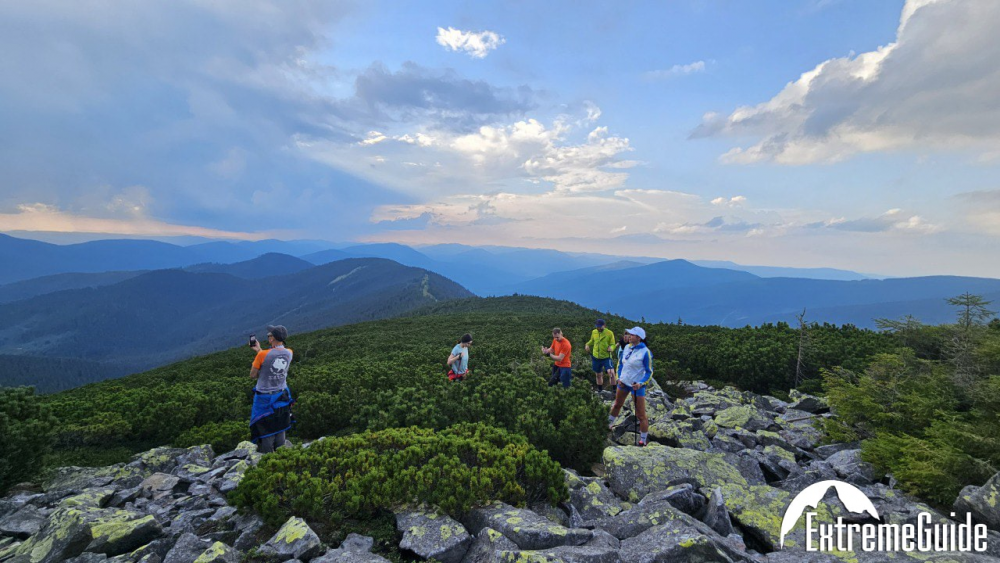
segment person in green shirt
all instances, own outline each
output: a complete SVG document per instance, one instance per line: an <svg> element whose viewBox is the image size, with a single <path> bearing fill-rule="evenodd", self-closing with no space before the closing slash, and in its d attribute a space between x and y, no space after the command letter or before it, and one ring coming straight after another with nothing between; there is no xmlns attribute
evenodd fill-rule
<svg viewBox="0 0 1000 563"><path fill-rule="evenodd" d="M611 330L606 328L606 322L602 319L597 319L590 339L585 346L586 351L591 352L592 358L592 368L595 374L597 391L603 390L604 376L607 373L611 389L616 385L614 368L611 357L616 345L616 340Z"/></svg>

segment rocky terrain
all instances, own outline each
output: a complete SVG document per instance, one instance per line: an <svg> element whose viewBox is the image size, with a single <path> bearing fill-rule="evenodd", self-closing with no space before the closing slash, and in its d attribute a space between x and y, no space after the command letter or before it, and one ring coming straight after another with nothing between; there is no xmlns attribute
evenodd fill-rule
<svg viewBox="0 0 1000 563"><path fill-rule="evenodd" d="M1000 473L981 487L966 487L956 501L954 510L962 520L966 512L990 527L989 553L806 553L802 521L786 538L783 550L779 545L781 518L792 497L811 484L832 478L855 484L873 501L884 523L915 523L918 512L929 511L938 521L948 521L947 516L893 489L893 481L860 459L858 444L821 444L822 434L813 425L819 417L832 416L821 398L793 394L791 403L730 388L717 390L699 382L686 388L687 398L672 400L655 386L649 390L650 446L635 448L634 419L627 406L613 429L595 478L565 471L572 499L563 505L520 508L499 504L475 509L457 519L422 508L401 509L396 515L401 551L417 560L434 560L444 563L532 562L600 563L665 562L928 561L1000 561ZM62 468L40 486L21 485L0 502L0 562L24 563L77 562L209 563L242 561L377 562L387 560L371 552L373 539L351 534L340 546L327 546L305 521L292 517L272 535L256 515L239 513L226 503L226 495L262 456L246 441L235 450L217 456L207 445L185 449L158 448L135 456L131 462L104 468ZM832 493L817 511L824 517L862 523L867 516L847 511Z"/></svg>

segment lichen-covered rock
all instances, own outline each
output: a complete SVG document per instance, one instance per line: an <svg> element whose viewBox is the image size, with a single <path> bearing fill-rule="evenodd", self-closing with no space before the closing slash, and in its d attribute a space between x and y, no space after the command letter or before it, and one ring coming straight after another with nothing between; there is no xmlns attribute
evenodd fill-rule
<svg viewBox="0 0 1000 563"><path fill-rule="evenodd" d="M288 559L297 559L308 560L319 554L321 547L321 540L305 521L300 518L293 516L286 521L270 540L261 547L260 553L263 557L279 561L284 561Z"/></svg>
<svg viewBox="0 0 1000 563"><path fill-rule="evenodd" d="M38 532L44 525L47 519L45 515L35 506L29 504L24 506L12 513L0 519L0 534L25 539Z"/></svg>
<svg viewBox="0 0 1000 563"><path fill-rule="evenodd" d="M43 488L46 492L64 490L81 490L105 486L112 482L125 465L119 464L107 467L64 467L56 469L48 480L43 483Z"/></svg>
<svg viewBox="0 0 1000 563"><path fill-rule="evenodd" d="M656 501L638 505L617 515L600 520L592 524L599 529L603 530L620 540L624 540L638 535L648 529L681 518L681 513L666 501Z"/></svg>
<svg viewBox="0 0 1000 563"><path fill-rule="evenodd" d="M663 525L654 527L633 538L623 541L620 553L622 563L664 563L749 562L753 561L749 555L740 553L736 550L726 545L722 539L705 534L679 520L674 520Z"/></svg>
<svg viewBox="0 0 1000 563"><path fill-rule="evenodd" d="M461 524L446 515L438 514L434 512L420 510L396 513L396 528L404 535L399 545L400 549L412 552L425 559L435 559L443 563L459 563L472 543L472 537Z"/></svg>
<svg viewBox="0 0 1000 563"><path fill-rule="evenodd" d="M707 435L699 429L695 429L693 424L689 421L678 421L667 419L662 419L650 425L649 430L650 438L664 444L672 447L685 448L703 451L711 450L712 444Z"/></svg>
<svg viewBox="0 0 1000 563"><path fill-rule="evenodd" d="M180 480L178 477L163 473L154 473L148 477L139 485L140 493L144 497L153 499L155 500L170 495L179 484Z"/></svg>
<svg viewBox="0 0 1000 563"><path fill-rule="evenodd" d="M249 462L245 460L241 460L229 469L221 478L216 485L219 491L224 494L234 490L242 479L245 473L250 466Z"/></svg>
<svg viewBox="0 0 1000 563"><path fill-rule="evenodd" d="M378 555L370 553L374 543L373 538L352 533L347 536L339 548L329 550L324 554L312 560L311 563L389 563L388 560Z"/></svg>
<svg viewBox="0 0 1000 563"><path fill-rule="evenodd" d="M51 514L42 529L32 536L18 547L14 556L10 561L14 563L56 563L80 555L85 549L91 540L91 532L82 510L75 508L61 508Z"/></svg>
<svg viewBox="0 0 1000 563"><path fill-rule="evenodd" d="M193 563L239 563L241 558L240 554L225 544L217 541L196 558Z"/></svg>
<svg viewBox="0 0 1000 563"><path fill-rule="evenodd" d="M176 542L163 559L163 563L192 563L210 547L211 543L196 536L190 533L187 533L180 536Z"/></svg>
<svg viewBox="0 0 1000 563"><path fill-rule="evenodd" d="M718 426L728 428L742 428L751 432L768 429L776 424L766 411L761 411L749 405L740 405L727 408L715 413L714 421Z"/></svg>
<svg viewBox="0 0 1000 563"><path fill-rule="evenodd" d="M103 553L112 556L130 552L144 545L163 534L162 528L152 515L144 515L124 510L110 509L87 514L86 517L91 529L92 540L88 546L86 551Z"/></svg>
<svg viewBox="0 0 1000 563"><path fill-rule="evenodd" d="M735 532L720 488L715 486L709 493L706 504L704 513L701 519L704 523L710 527L720 535L726 537Z"/></svg>
<svg viewBox="0 0 1000 563"><path fill-rule="evenodd" d="M782 517L791 500L791 495L782 489L761 485L744 487L737 485L720 485L719 489L725 505L733 522L770 551L780 548L780 532ZM803 543L805 522L805 518L801 518L790 534L785 536L784 549L801 547ZM817 522L824 523L835 523L835 515L825 503L821 503L814 511L818 513Z"/></svg>
<svg viewBox="0 0 1000 563"><path fill-rule="evenodd" d="M662 491L658 491L647 495L638 502L639 506L646 505L656 502L665 501L669 503L678 510L689 515L694 516L702 512L706 503L706 498L695 490L695 487L689 483L672 486Z"/></svg>
<svg viewBox="0 0 1000 563"><path fill-rule="evenodd" d="M829 412L829 406L825 399L811 395L801 393L795 396L790 395L794 401L788 408L815 414ZM794 389L792 393L798 393Z"/></svg>
<svg viewBox="0 0 1000 563"><path fill-rule="evenodd" d="M635 502L652 492L663 490L675 484L687 482L702 487L710 487L725 483L748 484L735 466L726 461L725 454L703 452L651 444L645 448L613 447L606 448L604 452L604 463L610 488L619 497Z"/></svg>
<svg viewBox="0 0 1000 563"><path fill-rule="evenodd" d="M90 508L102 508L107 505L115 493L114 487L101 487L86 490L78 494L67 497L58 502L60 507L70 507L87 509Z"/></svg>
<svg viewBox="0 0 1000 563"><path fill-rule="evenodd" d="M971 513L975 521L986 525L993 530L1000 530L1000 473L997 473L981 487L968 486L962 489L955 503L956 513Z"/></svg>
<svg viewBox="0 0 1000 563"><path fill-rule="evenodd" d="M188 451L182 448L159 447L134 455L128 466L136 467L144 472L147 476L156 473L169 473L177 464L177 459Z"/></svg>
<svg viewBox="0 0 1000 563"><path fill-rule="evenodd" d="M574 472L567 470L565 472L567 485L570 491L570 502L583 520L592 520L612 516L619 513L623 510L620 500L609 490L602 480L595 478L581 478Z"/></svg>
<svg viewBox="0 0 1000 563"><path fill-rule="evenodd" d="M540 550L565 545L580 545L591 539L592 533L588 530L559 526L529 510L516 508L499 502L486 507L471 509L462 521L470 532L477 534L483 529L490 528L498 531L516 544L521 550Z"/></svg>
<svg viewBox="0 0 1000 563"><path fill-rule="evenodd" d="M517 545L497 530L487 527L476 533L474 540L466 554L462 560L462 563L499 563L501 560L501 554L505 552L515 552L519 549Z"/></svg>
<svg viewBox="0 0 1000 563"><path fill-rule="evenodd" d="M507 551L501 551L499 555L499 561L506 563L622 563L617 549L597 546L563 546L545 550Z"/></svg>
<svg viewBox="0 0 1000 563"><path fill-rule="evenodd" d="M869 463L862 461L860 448L852 450L843 450L829 456L826 461L837 474L843 479L849 482L862 485L872 483L880 478L873 466Z"/></svg>
<svg viewBox="0 0 1000 563"><path fill-rule="evenodd" d="M64 563L101 563L108 560L107 555L100 553L94 553L86 552L78 556L70 559Z"/></svg>

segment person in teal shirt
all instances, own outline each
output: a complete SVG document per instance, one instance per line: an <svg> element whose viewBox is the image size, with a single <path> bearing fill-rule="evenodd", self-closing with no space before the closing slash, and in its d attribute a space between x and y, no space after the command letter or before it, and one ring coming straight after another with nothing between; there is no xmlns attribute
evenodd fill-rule
<svg viewBox="0 0 1000 563"><path fill-rule="evenodd" d="M591 352L592 358L592 368L595 374L597 392L603 390L604 374L607 373L610 387L614 388L616 384L615 372L611 357L616 345L615 337L611 330L606 328L604 319L597 319L590 339L585 346L586 351Z"/></svg>
<svg viewBox="0 0 1000 563"><path fill-rule="evenodd" d="M449 380L454 381L462 381L468 374L469 347L472 343L472 335L467 333L463 335L459 342L452 350L447 362L451 369L448 374Z"/></svg>

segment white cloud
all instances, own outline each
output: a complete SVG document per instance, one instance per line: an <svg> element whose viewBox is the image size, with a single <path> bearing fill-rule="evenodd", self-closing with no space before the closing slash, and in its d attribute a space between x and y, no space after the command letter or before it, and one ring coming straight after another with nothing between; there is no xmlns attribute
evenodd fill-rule
<svg viewBox="0 0 1000 563"><path fill-rule="evenodd" d="M741 206L746 203L747 199L745 196L737 195L739 196L734 196L728 199L724 197L718 197L710 201L712 205L730 207L737 207Z"/></svg>
<svg viewBox="0 0 1000 563"><path fill-rule="evenodd" d="M643 77L647 80L662 80L689 74L704 72L706 68L705 61L700 60L687 64L676 64L669 68L644 72Z"/></svg>
<svg viewBox="0 0 1000 563"><path fill-rule="evenodd" d="M478 32L464 31L450 27L446 29L438 27L436 39L437 43L452 51L463 51L474 58L485 58L490 52L505 43L505 39L500 35L492 31L484 31Z"/></svg>
<svg viewBox="0 0 1000 563"><path fill-rule="evenodd" d="M1000 43L995 40L995 23L1000 20L1000 2L965 0L910 0L904 5L895 42L870 52L824 61L792 82L769 101L753 106L737 108L726 117L709 113L692 136L758 137L756 144L734 148L720 157L721 162L741 164L769 161L787 165L839 161L858 153L903 150L964 150L989 154L1000 142L1000 74Z"/></svg>

